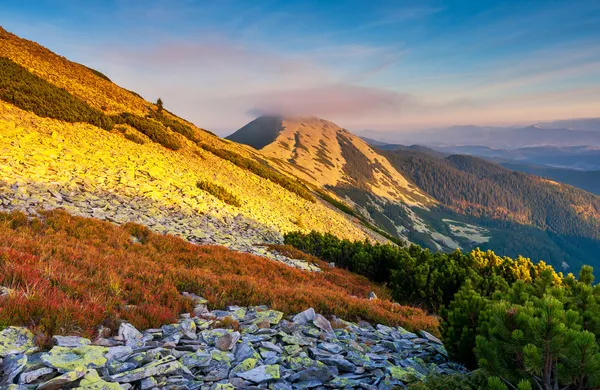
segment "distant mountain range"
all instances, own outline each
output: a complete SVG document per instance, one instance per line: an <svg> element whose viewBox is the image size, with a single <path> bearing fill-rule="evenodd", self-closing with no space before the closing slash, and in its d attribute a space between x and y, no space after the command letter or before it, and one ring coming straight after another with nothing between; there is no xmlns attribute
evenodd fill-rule
<svg viewBox="0 0 600 390"><path fill-rule="evenodd" d="M508 149L543 146L570 147L583 145L600 147L600 119L596 118L589 119L579 119L541 123L525 127L504 127L482 126L455 126L444 128L425 130L414 132L381 132L366 130L358 132L360 136L386 143L407 145L416 144L441 147L451 146L477 145Z"/></svg>

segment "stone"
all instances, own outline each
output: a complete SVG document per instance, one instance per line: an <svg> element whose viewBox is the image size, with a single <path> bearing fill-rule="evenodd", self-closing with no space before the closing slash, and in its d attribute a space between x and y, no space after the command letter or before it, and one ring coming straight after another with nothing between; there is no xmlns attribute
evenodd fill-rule
<svg viewBox="0 0 600 390"><path fill-rule="evenodd" d="M230 374L230 377L233 376L249 371L255 368L258 361L254 358L248 358L233 368Z"/></svg>
<svg viewBox="0 0 600 390"><path fill-rule="evenodd" d="M57 369L59 372L64 373L77 370L82 371L93 368L101 368L106 364L107 360L104 355L108 352L108 348L97 346L85 346L72 348L55 346L49 352L42 354L41 359L47 366Z"/></svg>
<svg viewBox="0 0 600 390"><path fill-rule="evenodd" d="M294 323L303 325L307 323L312 322L315 318L315 312L313 308L310 308L294 316L292 320Z"/></svg>
<svg viewBox="0 0 600 390"><path fill-rule="evenodd" d="M141 390L145 390L152 389L156 387L158 387L158 381L153 377L147 377L149 378L145 378L140 381L140 386Z"/></svg>
<svg viewBox="0 0 600 390"><path fill-rule="evenodd" d="M36 349L34 342L34 334L29 330L27 328L10 326L0 331L0 357L5 357L11 354L28 353L35 351Z"/></svg>
<svg viewBox="0 0 600 390"><path fill-rule="evenodd" d="M263 311L257 311L256 314L256 318L255 322L258 323L263 321L263 320L267 321L272 325L276 325L280 322L283 317L283 312L272 310L265 310Z"/></svg>
<svg viewBox="0 0 600 390"><path fill-rule="evenodd" d="M439 345L443 345L442 341L438 339L438 338L427 332L423 330L421 330L420 333L424 338L431 342Z"/></svg>
<svg viewBox="0 0 600 390"><path fill-rule="evenodd" d="M337 367L341 371L348 372L352 372L352 373L356 370L356 366L352 363L342 357L342 355L334 355L327 358L318 358L318 360L325 364L329 366L333 366Z"/></svg>
<svg viewBox="0 0 600 390"><path fill-rule="evenodd" d="M322 383L326 383L327 382L334 377L338 375L337 370L333 370L328 367L323 366L321 367L310 367L305 369L290 376L288 380L294 383L299 382L303 382L311 380L317 380Z"/></svg>
<svg viewBox="0 0 600 390"><path fill-rule="evenodd" d="M410 383L425 379L425 376L412 367L403 367L395 366L393 367L389 367L388 369L392 378L406 383Z"/></svg>
<svg viewBox="0 0 600 390"><path fill-rule="evenodd" d="M258 384L280 379L280 365L263 365L248 371L239 373L236 375L244 379L252 382Z"/></svg>
<svg viewBox="0 0 600 390"><path fill-rule="evenodd" d="M75 371L70 371L60 376L54 378L38 386L36 390L57 390L61 389L70 384L78 380L84 376L86 372L85 370L73 370Z"/></svg>
<svg viewBox="0 0 600 390"><path fill-rule="evenodd" d="M260 343L261 347L262 347L275 352L279 354L283 353L283 350L279 347L271 342L265 341L264 341Z"/></svg>
<svg viewBox="0 0 600 390"><path fill-rule="evenodd" d="M119 360L121 361L132 355L133 351L132 347L126 346L115 346L113 347L109 347L107 352L105 356L108 360Z"/></svg>
<svg viewBox="0 0 600 390"><path fill-rule="evenodd" d="M85 374L79 385L75 390L122 390L121 386L117 383L113 383L102 380L96 370L88 370Z"/></svg>
<svg viewBox="0 0 600 390"><path fill-rule="evenodd" d="M182 365L171 356L166 357L134 370L110 376L112 381L122 383L128 383L138 381L153 376L161 376L181 372Z"/></svg>
<svg viewBox="0 0 600 390"><path fill-rule="evenodd" d="M326 318L319 314L316 314L314 319L313 320L313 324L319 328L320 329L327 333L333 334L335 332L334 331L330 323Z"/></svg>
<svg viewBox="0 0 600 390"><path fill-rule="evenodd" d="M212 359L211 355L205 353L198 352L194 353L191 353L183 355L180 360L183 366L187 367L189 369L197 368L201 367L205 367L209 365Z"/></svg>
<svg viewBox="0 0 600 390"><path fill-rule="evenodd" d="M25 367L27 363L27 356L24 354L13 354L15 355L10 355L4 359L1 366L0 365L3 375L0 379L0 385L8 385L14 383L14 379L22 372Z"/></svg>
<svg viewBox="0 0 600 390"><path fill-rule="evenodd" d="M58 346L65 347L74 347L90 345L91 341L85 338L74 336L63 336L55 335L52 339L53 343Z"/></svg>
<svg viewBox="0 0 600 390"><path fill-rule="evenodd" d="M118 332L118 336L121 340L125 342L127 346L134 348L143 345L142 338L143 338L143 334L137 330L134 326L128 323L124 323L120 325Z"/></svg>
<svg viewBox="0 0 600 390"><path fill-rule="evenodd" d="M215 341L215 345L219 350L223 351L227 351L233 349L233 348L236 344L240 338L240 333L238 332L234 332L232 333L228 333L220 337Z"/></svg>
<svg viewBox="0 0 600 390"><path fill-rule="evenodd" d="M370 300L374 300L378 299L377 295L375 293L371 291L370 293L369 291L368 298Z"/></svg>
<svg viewBox="0 0 600 390"><path fill-rule="evenodd" d="M19 377L19 384L29 384L37 381L55 372L56 371L52 368L47 367L44 367L31 371L21 373Z"/></svg>
<svg viewBox="0 0 600 390"><path fill-rule="evenodd" d="M241 343L237 345L235 352L235 361L239 362L245 360L249 358L258 358L258 354L257 353L250 343L244 341L244 342Z"/></svg>
<svg viewBox="0 0 600 390"><path fill-rule="evenodd" d="M333 343L328 343L324 342L319 344L318 345L319 348L331 353L335 354L339 354L343 352L343 347L337 344Z"/></svg>

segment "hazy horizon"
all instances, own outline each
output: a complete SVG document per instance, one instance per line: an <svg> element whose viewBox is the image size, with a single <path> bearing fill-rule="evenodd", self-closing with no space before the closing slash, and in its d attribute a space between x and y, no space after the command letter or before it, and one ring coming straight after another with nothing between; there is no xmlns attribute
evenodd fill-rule
<svg viewBox="0 0 600 390"><path fill-rule="evenodd" d="M547 120L597 116L600 97L600 3L592 1L525 2L436 0L417 1L266 1L248 2L227 0L217 2L181 0L172 2L116 0L96 3L46 0L0 4L3 27L19 36L39 42L59 54L103 72L118 84L137 92L152 102L160 96L168 109L223 136L251 121L258 112L276 111L327 118L350 130L404 131L464 124L487 125L525 125Z"/></svg>

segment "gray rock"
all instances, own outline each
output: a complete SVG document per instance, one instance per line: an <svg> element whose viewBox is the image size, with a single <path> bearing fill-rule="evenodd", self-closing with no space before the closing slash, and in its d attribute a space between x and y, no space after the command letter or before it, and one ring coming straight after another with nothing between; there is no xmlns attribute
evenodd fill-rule
<svg viewBox="0 0 600 390"><path fill-rule="evenodd" d="M25 367L27 363L27 356L23 354L17 354L13 355L10 355L3 360L1 367L3 374L2 378L0 380L0 385L6 385L13 384L16 377L22 372Z"/></svg>
<svg viewBox="0 0 600 390"><path fill-rule="evenodd" d="M240 362L249 358L256 357L257 353L250 343L243 341L243 342L237 345L235 352L235 360L236 362ZM244 338L243 336L242 339Z"/></svg>
<svg viewBox="0 0 600 390"><path fill-rule="evenodd" d="M133 353L133 349L131 347L127 346L116 346L114 347L109 347L107 352L105 356L109 361L112 360L117 360L122 361L128 358Z"/></svg>
<svg viewBox="0 0 600 390"><path fill-rule="evenodd" d="M156 387L158 387L159 384L157 380L153 377L147 377L149 378L145 378L140 381L140 389L143 390L152 389Z"/></svg>
<svg viewBox="0 0 600 390"><path fill-rule="evenodd" d="M313 320L313 324L325 332L333 334L334 332L332 327L330 323L326 318L319 314L316 314L314 319Z"/></svg>
<svg viewBox="0 0 600 390"><path fill-rule="evenodd" d="M236 375L244 379L258 384L280 379L280 365L263 365L248 371L239 373Z"/></svg>
<svg viewBox="0 0 600 390"><path fill-rule="evenodd" d="M356 370L356 366L352 363L345 359L344 359L342 355L334 355L327 358L318 358L318 360L325 364L329 366L333 366L337 367L341 371L348 372L352 372L352 373Z"/></svg>
<svg viewBox="0 0 600 390"><path fill-rule="evenodd" d="M442 341L438 339L438 338L427 332L423 330L421 330L420 333L424 338L431 342L439 345L443 345Z"/></svg>
<svg viewBox="0 0 600 390"><path fill-rule="evenodd" d="M328 367L320 366L322 367L310 367L294 374L289 377L288 380L293 383L300 382L304 382L312 380L317 380L322 383L326 383L327 382L338 374L337 370L333 370Z"/></svg>
<svg viewBox="0 0 600 390"><path fill-rule="evenodd" d="M283 350L279 347L271 342L265 341L264 341L260 343L261 347L262 347L275 352L279 354L283 354Z"/></svg>
<svg viewBox="0 0 600 390"><path fill-rule="evenodd" d="M120 325L118 332L118 337L126 343L126 345L135 348L143 345L142 338L143 338L143 334L137 330L134 326L128 323L124 323Z"/></svg>
<svg viewBox="0 0 600 390"><path fill-rule="evenodd" d="M78 370L74 371L71 371L60 376L54 378L40 385L36 390L56 390L61 389L66 386L84 377L86 372L83 370Z"/></svg>
<svg viewBox="0 0 600 390"><path fill-rule="evenodd" d="M55 373L54 369L47 367L43 367L38 369L31 371L21 373L19 377L19 384L29 384L39 380L51 374ZM45 378L48 379L50 378Z"/></svg>
<svg viewBox="0 0 600 390"><path fill-rule="evenodd" d="M304 324L311 322L315 319L315 312L313 308L310 308L294 316L292 320L295 323L303 325Z"/></svg>
<svg viewBox="0 0 600 390"><path fill-rule="evenodd" d="M111 381L122 383L129 383L153 376L162 376L181 372L182 365L171 356L169 356L149 364L140 368L111 376Z"/></svg>
<svg viewBox="0 0 600 390"><path fill-rule="evenodd" d="M91 341L85 338L74 336L65 336L55 335L52 339L54 344L58 346L65 347L77 347L81 346L90 345Z"/></svg>
<svg viewBox="0 0 600 390"><path fill-rule="evenodd" d="M335 354L339 354L343 352L343 347L337 344L333 343L328 343L324 342L319 344L318 343L318 347L328 352Z"/></svg>
<svg viewBox="0 0 600 390"><path fill-rule="evenodd" d="M371 291L370 293L369 291L368 298L370 300L374 300L378 299L377 295L375 293Z"/></svg>
<svg viewBox="0 0 600 390"><path fill-rule="evenodd" d="M215 341L215 345L219 350L224 351L232 350L240 338L240 333L238 332L234 332L232 333L228 333L220 337Z"/></svg>
<svg viewBox="0 0 600 390"><path fill-rule="evenodd" d="M10 326L0 331L0 356L2 358L11 354L26 353L30 351L34 351L36 349L34 343L34 336L32 332L26 328Z"/></svg>

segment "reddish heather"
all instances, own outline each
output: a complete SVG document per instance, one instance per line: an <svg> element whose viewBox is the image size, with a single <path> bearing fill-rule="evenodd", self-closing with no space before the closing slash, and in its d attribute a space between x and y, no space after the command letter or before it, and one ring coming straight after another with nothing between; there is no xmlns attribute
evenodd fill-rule
<svg viewBox="0 0 600 390"><path fill-rule="evenodd" d="M368 321L436 331L438 320L419 309L395 304L386 299L371 301L365 298L369 291L374 291L382 298L390 296L385 288L372 284L364 278L317 261L325 272L307 273L267 259L212 246L197 246L175 237L154 234L144 227L134 224L119 226L93 219L74 217L62 211L45 212L42 219L28 220L22 213L0 214L0 285L15 290L7 297L0 299L0 325L28 325L41 336L56 334L77 334L92 336L99 323L115 329L117 320L127 320L139 328L153 327L176 321L178 314L191 310L191 302L181 296L180 292L189 291L207 298L212 309L230 305L266 305L286 313L295 313L311 307L324 314L333 314L348 320L364 319Z"/></svg>

